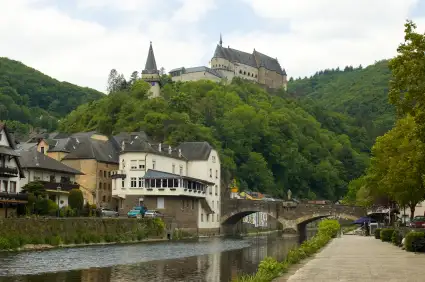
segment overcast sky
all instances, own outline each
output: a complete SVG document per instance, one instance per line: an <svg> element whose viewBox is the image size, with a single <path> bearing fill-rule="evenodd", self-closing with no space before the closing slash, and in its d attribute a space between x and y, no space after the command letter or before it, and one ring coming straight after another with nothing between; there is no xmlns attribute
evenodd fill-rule
<svg viewBox="0 0 425 282"><path fill-rule="evenodd" d="M140 71L144 68L150 40L152 41L158 67L164 67L167 71L175 67L207 65L219 40L220 31L223 35L223 45L248 52L256 50L277 58L290 77L308 76L321 69L354 65L369 65L378 60L394 56L398 45L403 39L403 25L408 17L418 24L421 32L425 31L425 0L188 0L0 0L0 56L18 60L57 79L105 91L107 76L112 67L128 76L135 70Z"/></svg>

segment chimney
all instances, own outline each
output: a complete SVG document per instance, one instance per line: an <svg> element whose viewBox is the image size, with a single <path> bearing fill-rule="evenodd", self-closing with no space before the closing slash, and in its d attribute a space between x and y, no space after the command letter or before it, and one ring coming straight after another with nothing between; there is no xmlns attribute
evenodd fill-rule
<svg viewBox="0 0 425 282"><path fill-rule="evenodd" d="M171 154L172 154L172 148L170 145L168 148L168 153Z"/></svg>
<svg viewBox="0 0 425 282"><path fill-rule="evenodd" d="M182 157L181 149L179 147L178 152L178 156L181 157Z"/></svg>
<svg viewBox="0 0 425 282"><path fill-rule="evenodd" d="M124 150L125 148L125 141L122 141L122 144L121 149Z"/></svg>
<svg viewBox="0 0 425 282"><path fill-rule="evenodd" d="M158 151L161 152L162 151L162 147L160 142L158 146Z"/></svg>

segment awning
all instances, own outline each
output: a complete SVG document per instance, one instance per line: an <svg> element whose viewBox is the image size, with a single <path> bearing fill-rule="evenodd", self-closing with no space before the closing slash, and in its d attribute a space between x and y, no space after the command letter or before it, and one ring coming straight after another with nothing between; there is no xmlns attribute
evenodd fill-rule
<svg viewBox="0 0 425 282"><path fill-rule="evenodd" d="M214 212L208 203L205 198L202 198L200 199L202 208L206 211L207 214L214 214Z"/></svg>
<svg viewBox="0 0 425 282"><path fill-rule="evenodd" d="M155 170L149 169L142 178L147 179L183 179L187 180L201 183L209 185L215 185L215 183L204 180L176 174L159 171Z"/></svg>
<svg viewBox="0 0 425 282"><path fill-rule="evenodd" d="M58 190L54 190L46 189L45 191L49 193L58 194L69 194L69 193L68 191Z"/></svg>

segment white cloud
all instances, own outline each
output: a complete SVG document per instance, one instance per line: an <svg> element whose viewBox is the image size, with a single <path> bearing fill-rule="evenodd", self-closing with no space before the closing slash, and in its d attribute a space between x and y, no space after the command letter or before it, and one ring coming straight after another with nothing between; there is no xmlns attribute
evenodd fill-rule
<svg viewBox="0 0 425 282"><path fill-rule="evenodd" d="M403 40L403 25L408 16L409 12L419 0L360 0L356 1L324 0L319 1L303 0L294 1L286 0L240 0L252 7L253 11L265 21L289 22L289 31L282 33L258 29L246 34L236 33L226 34L226 38L236 48L240 46L254 47L258 50L273 56L277 56L282 65L287 69L289 76L299 77L312 74L318 70L327 68L342 67L346 65L372 64L377 60L389 58L395 55L398 44ZM419 30L424 31L425 23L423 18L416 18Z"/></svg>
<svg viewBox="0 0 425 282"><path fill-rule="evenodd" d="M34 6L34 1L40 0L22 0L18 1L0 1L0 36L3 40L0 46L0 55L21 61L25 64L35 68L55 78L84 86L88 86L104 91L106 87L107 76L110 69L115 68L127 76L134 70L141 71L144 67L149 45L149 41L153 41L153 45L158 67L163 66L167 69L184 65L196 65L204 55L203 36L202 32L190 26L185 27L185 23L179 20L178 14L190 16L192 12L184 6L190 1L183 3L183 10L177 10L176 19L165 21L156 20L154 16L145 16L140 18L137 24L122 26L115 28L108 28L94 21L82 20L74 18L53 6ZM119 1L122 9L131 9L132 14L142 8L144 15L149 14L148 6L143 6L140 0ZM117 6L118 1L109 1L83 0L91 9ZM189 38L187 30L192 31Z"/></svg>
<svg viewBox="0 0 425 282"><path fill-rule="evenodd" d="M176 11L172 20L185 22L192 23L196 22L205 17L207 13L216 8L215 0L179 0L182 4L180 8Z"/></svg>

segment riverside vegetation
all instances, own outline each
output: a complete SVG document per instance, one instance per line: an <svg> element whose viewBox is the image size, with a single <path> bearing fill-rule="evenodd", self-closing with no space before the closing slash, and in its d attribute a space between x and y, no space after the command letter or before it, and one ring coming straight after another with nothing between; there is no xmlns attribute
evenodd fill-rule
<svg viewBox="0 0 425 282"><path fill-rule="evenodd" d="M332 238L335 238L340 230L340 225L337 220L331 220L327 219L320 222L318 228L318 233L310 239L305 241L298 247L289 251L284 262L277 262L274 258L266 257L260 264L257 272L253 275L244 275L237 278L234 282L268 282L281 275L286 272L291 265L298 263L302 260L314 254L327 244Z"/></svg>
<svg viewBox="0 0 425 282"><path fill-rule="evenodd" d="M11 218L0 220L0 250L10 250L27 249L26 245L42 245L56 246L77 245L95 243L115 243L134 242L141 241L148 238L162 238L165 227L164 223L160 218L148 219L138 219L94 218L69 218L65 219L55 218Z"/></svg>

